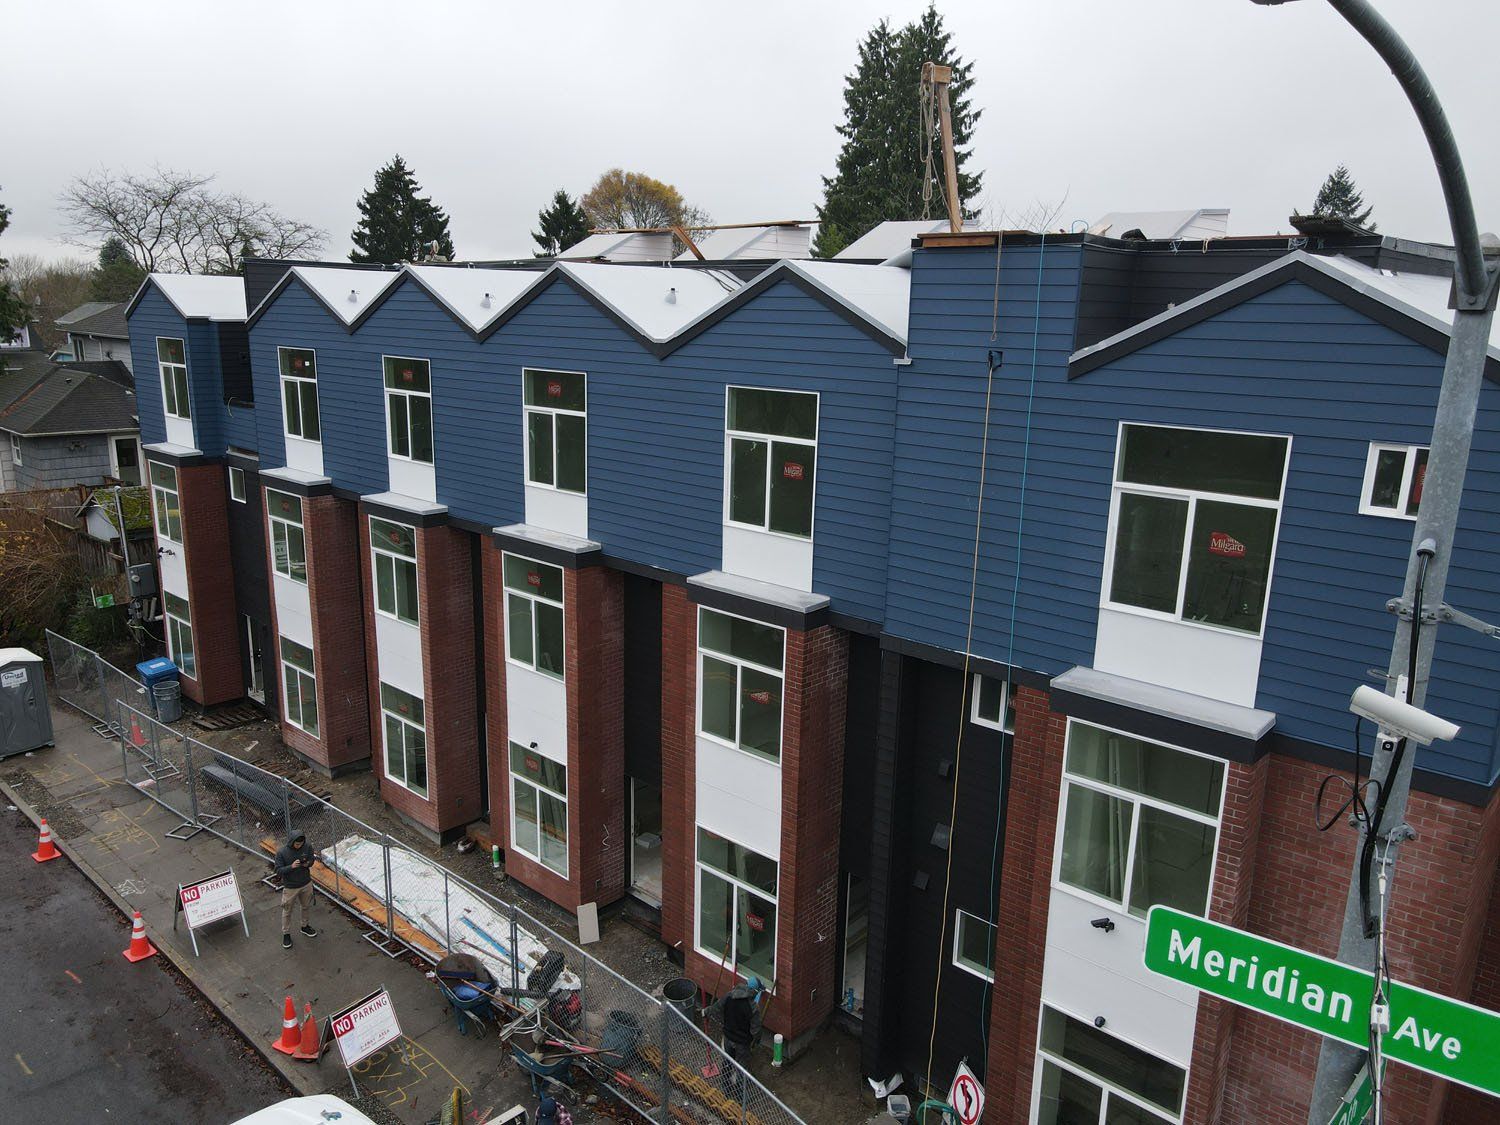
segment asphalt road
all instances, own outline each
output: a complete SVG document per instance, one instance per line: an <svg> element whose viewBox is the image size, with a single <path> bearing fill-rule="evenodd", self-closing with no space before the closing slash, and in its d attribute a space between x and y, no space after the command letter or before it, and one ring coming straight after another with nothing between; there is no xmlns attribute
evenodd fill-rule
<svg viewBox="0 0 1500 1125"><path fill-rule="evenodd" d="M29 820L0 801L0 1060L0 1116L6 1120L69 1123L168 1121L221 1125L292 1094L291 1090L161 957L133 965L120 954L128 943L129 927L110 903L65 857L40 865L30 858L37 836Z"/></svg>

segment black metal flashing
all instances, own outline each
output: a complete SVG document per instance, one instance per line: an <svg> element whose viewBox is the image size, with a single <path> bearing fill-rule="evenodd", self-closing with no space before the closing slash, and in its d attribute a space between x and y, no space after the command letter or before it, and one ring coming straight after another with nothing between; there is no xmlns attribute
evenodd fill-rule
<svg viewBox="0 0 1500 1125"><path fill-rule="evenodd" d="M966 659L965 654L891 635L883 632L880 637L881 649L894 652L940 666L961 669L967 667L969 672L995 679L1003 679L1019 685L1049 691L1050 677L1042 673L972 655Z"/></svg>
<svg viewBox="0 0 1500 1125"><path fill-rule="evenodd" d="M447 510L442 511L418 513L407 509L360 497L359 501L364 515L411 527L424 529L445 526L450 522Z"/></svg>
<svg viewBox="0 0 1500 1125"><path fill-rule="evenodd" d="M146 460L169 465L181 469L224 464L225 460L223 456L211 456L195 450L188 454L173 454L144 446L142 451Z"/></svg>
<svg viewBox="0 0 1500 1125"><path fill-rule="evenodd" d="M305 499L310 499L334 495L334 489L330 479L311 483L291 480L275 475L269 470L257 470L263 486L267 489L298 496Z"/></svg>

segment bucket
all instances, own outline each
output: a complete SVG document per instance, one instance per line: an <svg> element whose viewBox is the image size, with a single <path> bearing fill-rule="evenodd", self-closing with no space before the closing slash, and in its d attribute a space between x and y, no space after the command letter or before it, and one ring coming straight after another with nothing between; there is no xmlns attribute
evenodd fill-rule
<svg viewBox="0 0 1500 1125"><path fill-rule="evenodd" d="M634 1062L636 1045L640 1038L642 1031L639 1021L627 1011L610 1009L600 1043L600 1052L611 1054L618 1060L614 1065L619 1068L624 1068Z"/></svg>
<svg viewBox="0 0 1500 1125"><path fill-rule="evenodd" d="M158 719L164 723L170 724L181 719L182 715L179 681L174 680L163 680L152 685L152 694Z"/></svg>
<svg viewBox="0 0 1500 1125"><path fill-rule="evenodd" d="M696 984L688 978L680 977L669 980L661 988L663 998L669 1006L686 1016L691 1016L695 1010L698 990Z"/></svg>

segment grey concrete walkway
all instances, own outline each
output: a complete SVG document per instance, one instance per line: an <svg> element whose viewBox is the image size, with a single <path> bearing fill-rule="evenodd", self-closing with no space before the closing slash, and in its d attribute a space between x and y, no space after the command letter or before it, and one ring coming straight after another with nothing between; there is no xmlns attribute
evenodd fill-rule
<svg viewBox="0 0 1500 1125"><path fill-rule="evenodd" d="M529 1084L493 1034L483 1039L460 1036L435 984L424 977L427 965L415 958L391 959L363 940L358 921L319 896L315 901L315 940L294 932L294 950L281 949L278 895L260 883L269 866L204 831L185 842L164 837L181 820L124 782L119 745L93 733L91 720L54 701L55 748L0 763L0 775L11 799L27 811L47 816L70 858L123 909L141 910L152 942L247 1036L300 1092L349 1092L349 1083L331 1052L319 1064L297 1063L269 1049L280 1032L284 996L293 995L300 1016L307 1001L320 1018L382 986L389 990L406 1039L400 1048L382 1052L359 1066L360 1088L382 1100L399 1120L415 1125L435 1115L456 1084L467 1089L479 1121L530 1096ZM176 886L228 869L235 870L248 913L249 937L235 920L200 933L197 957L184 927L172 930ZM228 1120L257 1106L226 1106ZM129 927L121 922L122 949Z"/></svg>

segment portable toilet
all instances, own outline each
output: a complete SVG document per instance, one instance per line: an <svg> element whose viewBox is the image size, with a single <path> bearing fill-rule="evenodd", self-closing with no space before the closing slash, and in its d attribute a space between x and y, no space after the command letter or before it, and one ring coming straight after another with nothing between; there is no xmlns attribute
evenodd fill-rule
<svg viewBox="0 0 1500 1125"><path fill-rule="evenodd" d="M53 744L54 740L50 709L45 687L42 658L25 648L0 648L0 758L21 754Z"/></svg>

